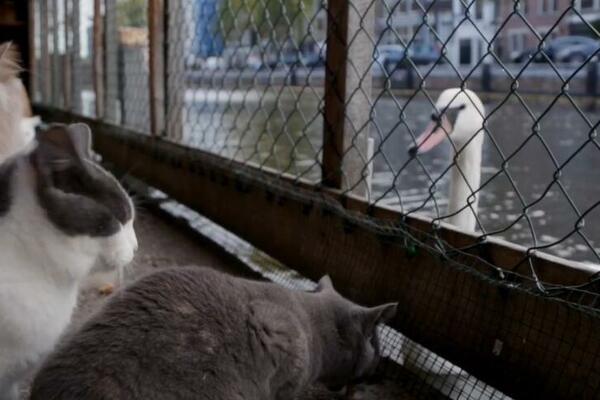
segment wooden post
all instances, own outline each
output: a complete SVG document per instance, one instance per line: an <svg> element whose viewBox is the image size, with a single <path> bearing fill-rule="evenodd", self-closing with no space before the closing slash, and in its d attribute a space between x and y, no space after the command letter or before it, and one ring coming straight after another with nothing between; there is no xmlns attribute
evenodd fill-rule
<svg viewBox="0 0 600 400"><path fill-rule="evenodd" d="M29 63L28 86L30 98L33 101L37 101L37 90L38 90L36 82L37 76L36 47L36 28L36 20L35 16L36 10L36 0L28 0L28 31Z"/></svg>
<svg viewBox="0 0 600 400"><path fill-rule="evenodd" d="M40 1L40 40L41 54L40 80L42 83L41 91L42 103L49 104L51 100L50 98L52 89L51 68L51 62L48 44L49 37L48 32L49 32L48 21L49 16L48 7L48 3L45 1Z"/></svg>
<svg viewBox="0 0 600 400"><path fill-rule="evenodd" d="M72 110L72 92L71 87L72 79L71 66L72 50L70 36L71 38L73 33L72 29L73 25L72 20L72 14L70 11L69 3L73 3L68 0L63 0L64 16L65 51L63 61L63 85L64 107L67 110Z"/></svg>
<svg viewBox="0 0 600 400"><path fill-rule="evenodd" d="M164 81L166 78L164 58L164 17L165 13L164 0L149 0L148 5L149 37L149 77L151 129L152 134L156 136L163 135L165 128L165 88Z"/></svg>
<svg viewBox="0 0 600 400"><path fill-rule="evenodd" d="M72 29L73 35L72 39L71 60L71 66L72 76L76 77L71 82L71 97L72 110L76 113L80 114L83 113L83 96L82 98L83 87L82 80L87 78L82 77L81 54L80 25L80 5L78 0L72 0L71 16L72 22Z"/></svg>
<svg viewBox="0 0 600 400"><path fill-rule="evenodd" d="M324 124L322 181L324 185L334 188L342 188L342 165L344 134L344 114L346 87L347 42L348 28L348 12L349 6L347 0L330 0L328 5L327 40L327 47L325 77L325 116Z"/></svg>
<svg viewBox="0 0 600 400"><path fill-rule="evenodd" d="M50 14L52 18L52 26L51 24L53 42L52 49L53 48L51 65L52 93L51 97L53 105L57 107L63 107L61 92L62 92L61 83L62 78L61 69L61 55L59 45L60 25L59 20L60 12L58 5L60 0L52 0L51 5L51 10Z"/></svg>
<svg viewBox="0 0 600 400"><path fill-rule="evenodd" d="M191 6L187 3L178 1L168 0L167 2L168 16L166 38L167 36L167 63L166 68L167 90L166 107L167 119L166 123L167 135L172 141L181 141L184 137L185 101L185 96L186 88L184 76L185 76L185 66L186 42L193 34L188 25L188 19L193 15L194 9L185 10L185 5Z"/></svg>
<svg viewBox="0 0 600 400"><path fill-rule="evenodd" d="M117 21L117 0L105 0L105 30L104 35L106 43L104 56L105 76L105 87L104 96L105 103L103 118L112 123L119 124L123 122L123 115L121 111L123 104L119 105L123 87L120 83L121 76L124 72L121 67L120 54L121 46Z"/></svg>
<svg viewBox="0 0 600 400"><path fill-rule="evenodd" d="M369 125L372 81L372 74L370 69L373 52L373 46L370 37L374 31L374 9L368 0L332 0L329 2L325 99L324 146L322 180L324 185L344 190L361 197L367 197L368 153Z"/></svg>
<svg viewBox="0 0 600 400"><path fill-rule="evenodd" d="M94 0L93 33L93 67L96 113L96 118L99 119L103 118L104 114L104 68L103 33L104 29L103 27L102 4L101 5L102 0Z"/></svg>

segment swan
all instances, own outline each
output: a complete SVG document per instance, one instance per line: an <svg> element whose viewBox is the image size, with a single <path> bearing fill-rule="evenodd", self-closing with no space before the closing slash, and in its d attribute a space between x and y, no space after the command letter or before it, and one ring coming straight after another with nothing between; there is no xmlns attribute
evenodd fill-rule
<svg viewBox="0 0 600 400"><path fill-rule="evenodd" d="M484 139L484 129L485 109L483 103L472 90L457 88L443 90L436 102L434 111L431 117L431 121L420 136L416 140L416 145L409 150L409 154L414 157L418 154L425 153L441 143L447 138L451 140L454 163L450 170L450 176L448 212L447 222L463 230L472 232L476 230L479 195L473 192L480 187L481 173L482 150Z"/></svg>
<svg viewBox="0 0 600 400"><path fill-rule="evenodd" d="M483 126L485 117L485 109L481 100L475 93L466 89L452 88L443 91L436 102L431 121L416 140L416 145L408 150L411 157L428 152L447 138L451 140L454 164L450 169L450 177L448 213L448 222L464 231L475 231L477 222L478 194L474 192L480 187L482 151L484 136ZM450 397L454 392L460 392L468 378L460 368L448 362L443 362L428 350L415 342L406 340L401 351L405 366L418 372L425 373L431 385Z"/></svg>

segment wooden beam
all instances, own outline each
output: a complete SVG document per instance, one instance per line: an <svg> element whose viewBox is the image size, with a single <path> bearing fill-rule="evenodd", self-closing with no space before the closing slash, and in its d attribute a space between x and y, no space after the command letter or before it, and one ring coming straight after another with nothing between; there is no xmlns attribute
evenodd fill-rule
<svg viewBox="0 0 600 400"><path fill-rule="evenodd" d="M368 219L351 211L369 205L356 198L340 197L334 192L323 192L303 183L292 185L288 180L218 156L88 119L76 118L69 114L45 108L37 108L42 117L55 121L82 121L90 124L94 133L94 145L107 161L165 192L176 200L192 208L313 280L329 272L341 293L363 304L400 301L399 313L391 326L487 383L516 398L591 398L600 392L600 374L590 374L600 360L600 316L585 305L575 306L566 301L570 292L565 289L564 298L545 296L536 291L534 283L518 275L511 275L503 280L494 268L487 265L486 252L492 254L491 259L526 255L526 249L516 246L508 247L500 241L489 241L483 254L445 254L436 249L442 242L453 248L473 244L476 238L443 225L436 229L438 240L431 237L431 219L406 217L405 235L391 234L385 222L373 223L387 215L394 221L402 219L398 213L383 209L370 210L374 216ZM589 283L595 271L584 266L568 265L557 258L533 255L529 258L543 278L567 285ZM589 305L594 305L599 296L588 286Z"/></svg>
<svg viewBox="0 0 600 400"><path fill-rule="evenodd" d="M104 101L105 97L104 84L104 19L102 13L102 0L94 0L93 31L93 75L95 98L96 117L100 119L104 117Z"/></svg>
<svg viewBox="0 0 600 400"><path fill-rule="evenodd" d="M165 13L164 0L148 0L148 7L149 35L149 76L151 131L154 136L163 136L165 128L165 83L166 75L164 59L165 59L165 37L164 33L165 21Z"/></svg>

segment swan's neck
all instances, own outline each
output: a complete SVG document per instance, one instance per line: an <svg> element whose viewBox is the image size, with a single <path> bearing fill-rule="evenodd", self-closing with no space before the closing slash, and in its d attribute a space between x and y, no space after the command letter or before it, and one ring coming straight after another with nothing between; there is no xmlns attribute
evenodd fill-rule
<svg viewBox="0 0 600 400"><path fill-rule="evenodd" d="M451 170L451 177L449 199L448 214L452 215L448 220L448 222L464 230L475 231L476 227L476 215L478 208L479 193L473 193L480 187L481 173L481 156L483 138L481 134L474 138L458 155L455 166Z"/></svg>

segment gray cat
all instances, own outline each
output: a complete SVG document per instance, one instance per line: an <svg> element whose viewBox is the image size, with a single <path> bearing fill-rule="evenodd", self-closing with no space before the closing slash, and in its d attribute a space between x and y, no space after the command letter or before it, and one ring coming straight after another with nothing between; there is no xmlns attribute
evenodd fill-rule
<svg viewBox="0 0 600 400"><path fill-rule="evenodd" d="M332 387L338 387L372 373L379 359L376 325L395 316L397 304L389 304L373 308L364 308L345 299L335 291L328 277L323 278L315 292L292 291L271 283L252 281L228 276L206 268L184 268L159 272L142 279L114 297L103 309L49 358L35 379L31 394L31 400L117 400L121 399L136 400L292 400L311 384L318 381Z"/></svg>

